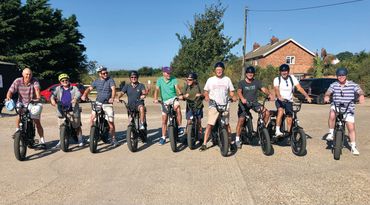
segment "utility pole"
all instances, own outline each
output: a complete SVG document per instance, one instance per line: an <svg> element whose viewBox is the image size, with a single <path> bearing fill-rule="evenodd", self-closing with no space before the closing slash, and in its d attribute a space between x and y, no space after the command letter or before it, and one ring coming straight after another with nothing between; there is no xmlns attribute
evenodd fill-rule
<svg viewBox="0 0 370 205"><path fill-rule="evenodd" d="M242 72L241 79L242 81L245 77L245 69L244 71L245 63L245 59L246 49L246 45L247 29L247 19L248 11L248 7L245 7L244 29L244 38L243 51L242 66L242 70L241 68Z"/></svg>

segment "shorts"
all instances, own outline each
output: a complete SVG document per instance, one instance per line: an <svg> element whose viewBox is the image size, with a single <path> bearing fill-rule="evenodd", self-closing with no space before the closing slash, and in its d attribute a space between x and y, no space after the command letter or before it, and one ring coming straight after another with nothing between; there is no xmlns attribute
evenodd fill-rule
<svg viewBox="0 0 370 205"><path fill-rule="evenodd" d="M105 113L105 119L109 122L114 122L114 115L113 104L103 104L103 106L102 107ZM95 115L95 111L92 111L92 115L96 116Z"/></svg>
<svg viewBox="0 0 370 205"><path fill-rule="evenodd" d="M161 106L162 115L167 115L168 111L167 106L165 105L169 105L173 104L174 107L176 107L180 105L178 101L178 100L173 101L175 100L173 99L177 97L172 97L174 98L171 98L163 102Z"/></svg>
<svg viewBox="0 0 370 205"><path fill-rule="evenodd" d="M276 100L275 103L275 105L277 109L282 108L285 110L285 115L288 116L292 116L293 114L293 103L291 102L283 102L279 100Z"/></svg>
<svg viewBox="0 0 370 205"><path fill-rule="evenodd" d="M192 118L193 116L199 118L197 119L202 119L203 117L203 109L196 109L194 113L193 114L192 110L188 109L190 110L187 110L186 114L186 118L187 120L191 120L191 116Z"/></svg>
<svg viewBox="0 0 370 205"><path fill-rule="evenodd" d="M258 113L261 108L261 104L257 102L254 102L247 105L244 105L244 109L247 111L243 111L240 104L238 106L238 113L237 111L238 118L243 117L247 114L245 113L251 109L255 112Z"/></svg>
<svg viewBox="0 0 370 205"><path fill-rule="evenodd" d="M73 128L78 128L82 126L81 121L81 117L79 116L75 116L71 111L67 116L71 122ZM58 117L58 122L59 126L64 123L64 117Z"/></svg>
<svg viewBox="0 0 370 205"><path fill-rule="evenodd" d="M208 112L208 119L207 124L214 126L216 122L219 115L219 113L215 107L209 107ZM225 111L223 117L222 115L224 122L225 120L225 124L228 125L229 123L229 111Z"/></svg>
<svg viewBox="0 0 370 205"><path fill-rule="evenodd" d="M348 112L344 114L345 120L347 122L349 122L354 123L355 121L354 113L350 112ZM335 113L335 107L333 104L330 108L331 111L332 109Z"/></svg>

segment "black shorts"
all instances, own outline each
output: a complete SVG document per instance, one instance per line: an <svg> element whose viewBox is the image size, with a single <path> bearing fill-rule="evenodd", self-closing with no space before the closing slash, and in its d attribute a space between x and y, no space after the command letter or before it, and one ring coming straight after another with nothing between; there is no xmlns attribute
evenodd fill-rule
<svg viewBox="0 0 370 205"><path fill-rule="evenodd" d="M276 100L275 103L277 109L282 108L285 110L285 115L290 116L294 115L293 114L293 104L292 102L288 102L284 101Z"/></svg>
<svg viewBox="0 0 370 205"><path fill-rule="evenodd" d="M257 102L252 102L254 103L248 103L247 105L243 105L245 110L244 113L242 107L241 109L241 104L238 105L238 113L237 113L239 118L245 116L247 111L251 111L249 110L251 109L255 112L257 113L261 108L262 105L261 104Z"/></svg>

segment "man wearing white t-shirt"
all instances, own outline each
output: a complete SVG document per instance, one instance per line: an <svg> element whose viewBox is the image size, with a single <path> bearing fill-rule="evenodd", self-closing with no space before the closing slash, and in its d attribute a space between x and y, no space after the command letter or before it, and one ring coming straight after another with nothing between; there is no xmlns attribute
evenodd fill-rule
<svg viewBox="0 0 370 205"><path fill-rule="evenodd" d="M224 76L224 71L225 67L222 62L219 62L214 65L216 75L208 79L204 87L204 93L205 99L208 103L210 99L214 100L218 104L224 105L227 104L228 96L232 97L234 102L236 100L236 96L234 96L234 87L229 77ZM208 119L207 126L205 132L203 145L201 146L200 151L203 151L207 149L206 145L212 128L215 124L216 121L219 114L217 110L214 105L210 103L208 111ZM229 120L229 112L227 112L227 116L225 116L225 121L228 127L228 131L231 132L230 124L228 124Z"/></svg>
<svg viewBox="0 0 370 205"><path fill-rule="evenodd" d="M282 64L279 68L280 76L276 77L273 82L276 99L275 104L278 110L276 122L276 129L275 136L278 137L282 136L283 134L280 129L280 127L284 110L287 117L287 130L290 131L292 123L292 119L293 109L292 105L293 99L293 91L295 86L298 91L304 95L306 100L311 104L311 99L301 86L298 81L296 77L289 74L290 69L288 64Z"/></svg>

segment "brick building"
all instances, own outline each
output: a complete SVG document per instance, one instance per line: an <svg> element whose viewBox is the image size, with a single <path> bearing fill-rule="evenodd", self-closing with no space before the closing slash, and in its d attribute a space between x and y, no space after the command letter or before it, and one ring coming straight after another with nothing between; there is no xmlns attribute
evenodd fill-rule
<svg viewBox="0 0 370 205"><path fill-rule="evenodd" d="M291 73L298 77L303 76L307 74L309 69L313 66L313 62L315 54L291 38L289 39L279 41L276 37L272 37L269 44L261 46L255 42L253 46L253 50L245 55L245 59L247 63L255 66L259 66L264 68L271 65L278 68L281 64L286 63L290 65Z"/></svg>

